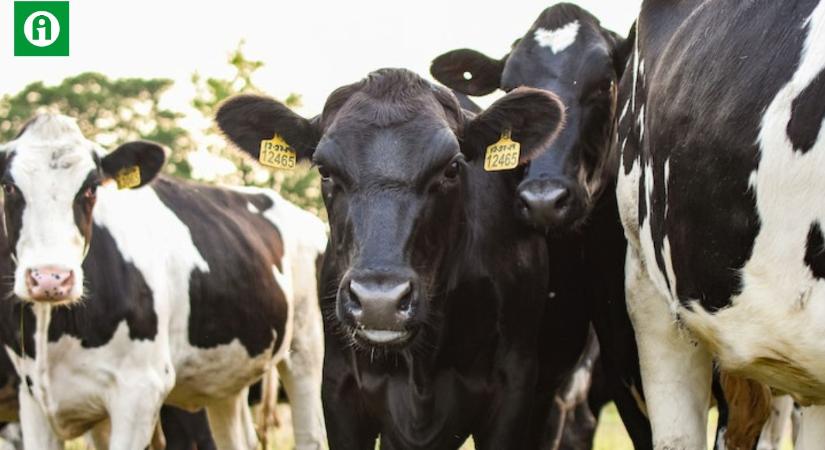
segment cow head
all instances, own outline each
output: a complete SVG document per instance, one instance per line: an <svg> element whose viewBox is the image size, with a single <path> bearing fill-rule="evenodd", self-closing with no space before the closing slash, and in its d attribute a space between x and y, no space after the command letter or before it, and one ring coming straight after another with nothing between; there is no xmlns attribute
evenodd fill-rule
<svg viewBox="0 0 825 450"><path fill-rule="evenodd" d="M465 116L454 96L447 90L427 82L412 72L400 69L382 69L359 82L338 89L328 98L322 114L311 120L304 119L273 99L251 96L233 97L217 113L217 123L230 140L257 159L261 142L278 134L294 148L299 158L312 158L322 177L322 191L331 226L330 248L326 258L332 258L338 277L334 283L335 315L343 330L363 345L402 346L408 342L435 307L432 300L444 291L443 275L453 268L449 262L460 250L464 230L472 219L465 216L463 205L468 189L468 164L483 161L485 148L496 142L505 129L522 145L522 160L526 162L554 136L562 119L563 110L555 95L529 88L515 90L475 117Z"/></svg>
<svg viewBox="0 0 825 450"><path fill-rule="evenodd" d="M466 49L451 51L435 59L430 70L434 77L451 88L470 95L487 95L498 88L508 92L520 85L549 90L557 94L566 106L566 124L560 135L540 157L530 163L519 189L516 201L518 214L530 224L544 230L563 231L575 228L587 218L590 209L605 183L608 150L613 116L616 106L617 82L625 65L630 49L623 39L601 27L598 20L585 10L571 4L560 4L544 10L524 37L516 41L509 55L497 61L475 51Z"/></svg>
<svg viewBox="0 0 825 450"><path fill-rule="evenodd" d="M141 185L147 184L158 172L165 161L165 152L159 145L146 142L133 142L121 146L107 155L94 143L85 138L73 119L61 115L43 114L29 121L15 139L0 146L0 179L4 192L4 223L12 259L16 262L13 293L23 300L63 305L82 298L84 278L82 264L89 246L92 232L92 215L98 187L102 182L117 175L122 169L139 167Z"/></svg>

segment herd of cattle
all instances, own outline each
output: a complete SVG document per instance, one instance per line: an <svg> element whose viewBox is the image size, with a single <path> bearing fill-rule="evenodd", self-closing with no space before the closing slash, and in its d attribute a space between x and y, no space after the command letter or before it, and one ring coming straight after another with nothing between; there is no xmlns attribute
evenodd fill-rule
<svg viewBox="0 0 825 450"><path fill-rule="evenodd" d="M166 150L150 142L130 142L108 152L83 136L73 119L48 113L32 119L13 141L0 145L5 234L0 235L0 274L8 284L1 303L0 419L20 422L24 449L54 449L85 433L97 449L137 450L166 441L167 448L255 449L259 443L248 403L249 387L275 368L290 402L296 449L413 449L457 449L471 435L478 450L589 448L600 406L614 401L636 449L691 450L705 449L708 410L714 400L720 411L716 448L751 449L772 447L793 407L800 408L797 449L825 448L825 357L825 89L825 0L646 0L627 38L603 28L597 18L573 4L547 8L505 57L495 59L465 48L436 57L430 71L445 88L404 69L383 69L331 93L321 114L308 120L268 97L245 95L227 100L216 113L216 122L230 142L257 159L265 141L281 139L298 160L311 160L319 171L330 227L269 190L213 187L160 176ZM517 153L515 170L488 171L498 141ZM483 111L469 99L499 89L506 94Z"/></svg>

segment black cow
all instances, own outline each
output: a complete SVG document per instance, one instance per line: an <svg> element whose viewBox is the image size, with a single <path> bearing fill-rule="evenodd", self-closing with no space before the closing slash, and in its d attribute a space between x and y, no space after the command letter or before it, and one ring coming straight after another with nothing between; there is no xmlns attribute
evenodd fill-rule
<svg viewBox="0 0 825 450"><path fill-rule="evenodd" d="M584 346L591 319L600 338L602 362L610 392L637 449L650 448L650 427L644 413L636 347L624 300L624 261L626 245L615 200L615 159L610 158L610 139L616 108L616 86L623 73L633 43L604 28L594 16L576 5L560 4L544 10L525 35L514 44L510 53L498 61L469 49L454 50L436 58L430 68L434 77L452 89L471 95L485 95L497 89L508 91L524 86L546 89L558 94L566 106L567 123L558 138L547 146L547 151L530 162L514 198L516 214L527 223L546 232L550 256L550 285L557 324L546 328L555 332L546 338L566 350L568 367L578 358Z"/></svg>
<svg viewBox="0 0 825 450"><path fill-rule="evenodd" d="M508 133L521 145L521 163L529 161L553 138L562 121L562 106L553 94L529 88L515 90L475 117L462 111L454 95L403 69L382 69L331 94L321 115L311 120L301 118L273 99L245 95L228 101L217 114L218 126L239 146L257 158L261 142L278 134L303 158L312 158L321 173L323 194L331 225L331 237L322 274L322 305L325 311L326 348L323 395L330 444L333 449L373 449L378 435L383 449L456 449L471 435L479 449L534 448L538 426L545 422L553 390L543 359L549 357L548 343L540 336L546 303L546 247L541 236L517 221L510 206L521 172L485 173L485 149Z"/></svg>
<svg viewBox="0 0 825 450"><path fill-rule="evenodd" d="M324 224L271 191L212 187L159 176L166 152L157 144L131 141L108 154L83 136L73 118L45 113L34 118L13 141L0 146L0 176L4 192L5 232L0 234L1 259L14 260L14 266L3 265L2 281L11 283L0 302L0 340L7 350L20 378L20 415L26 449L57 449L63 441L91 431L98 448L137 450L147 447L163 402L192 410L206 407L217 444L220 448L255 449L257 440L246 403L246 389L271 365L274 353L295 411L299 448L321 448L324 436L320 397L320 328L315 267L326 241Z"/></svg>
<svg viewBox="0 0 825 450"><path fill-rule="evenodd" d="M629 242L627 276L628 307L637 337L645 393L656 449L691 449L703 446L713 359L725 371L757 380L806 404L825 404L825 341L822 310L825 300L822 222L825 218L825 140L822 133L825 103L825 2L819 0L683 1L645 0L638 19L631 71L622 80L619 99L621 115L614 147L622 159L617 192L623 223ZM767 412L768 390L756 382L738 391L739 401L730 405L730 421L743 412L756 422ZM825 438L825 408L816 405L804 412L798 448L821 448ZM740 448L753 444L753 434Z"/></svg>

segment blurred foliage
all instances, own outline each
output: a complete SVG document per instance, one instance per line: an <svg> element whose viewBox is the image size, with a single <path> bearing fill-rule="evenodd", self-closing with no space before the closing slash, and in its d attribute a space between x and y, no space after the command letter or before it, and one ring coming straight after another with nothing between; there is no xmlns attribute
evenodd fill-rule
<svg viewBox="0 0 825 450"><path fill-rule="evenodd" d="M0 100L0 142L12 140L26 122L36 114L46 112L59 112L76 118L81 129L88 138L109 149L124 142L137 139L153 140L173 149L184 149L192 147L193 143L188 132L177 124L182 114L160 107L161 96L174 83L167 79L150 79L128 78L112 80L101 74L89 72L64 79L59 85L47 86L40 82L31 83L18 94L3 96ZM173 158L169 167L169 172L189 178L191 170L185 160Z"/></svg>
<svg viewBox="0 0 825 450"><path fill-rule="evenodd" d="M90 72L67 78L57 85L47 86L40 81L30 84L17 94L0 97L0 143L12 140L28 119L41 112L59 112L76 118L81 129L86 136L108 149L130 140L145 139L160 142L172 151L165 171L176 176L227 185L248 185L274 188L290 201L321 216L325 214L320 194L320 184L317 172L304 163L291 172L270 171L233 148L223 137L211 120L219 104L229 97L241 93L261 93L251 79L265 63L245 57L242 41L229 56L228 62L233 72L229 78L204 78L195 72L191 79L196 93L191 102L193 116L202 116L188 131L180 122L193 118L161 106L161 98L174 82L168 79L144 79L136 78L110 79L104 75ZM300 107L300 96L292 93L283 101L290 107ZM204 126L203 130L192 129Z"/></svg>
<svg viewBox="0 0 825 450"><path fill-rule="evenodd" d="M215 177L217 181L226 184L240 184L256 186L273 187L289 200L303 208L323 217L325 213L321 197L319 175L309 164L302 163L294 171L278 171L266 169L226 143L217 127L213 124L204 132L210 138L220 136L222 139L208 139L207 152L230 161L239 169L231 173ZM192 74L192 82L196 89L196 95L191 105L207 117L213 116L221 102L239 93L262 94L252 81L253 74L265 64L261 61L248 59L243 52L242 41L230 56L228 62L235 72L230 79L212 78L203 79L198 73ZM292 108L301 106L300 96L293 93L283 100L286 105Z"/></svg>

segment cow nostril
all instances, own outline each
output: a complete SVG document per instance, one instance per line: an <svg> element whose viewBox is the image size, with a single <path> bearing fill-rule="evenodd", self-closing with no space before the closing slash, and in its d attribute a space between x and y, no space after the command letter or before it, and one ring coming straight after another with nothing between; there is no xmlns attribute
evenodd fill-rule
<svg viewBox="0 0 825 450"><path fill-rule="evenodd" d="M356 291L353 287L353 283L351 280L348 284L349 296L350 303L351 303L353 307L360 309L361 308L361 304L360 299Z"/></svg>
<svg viewBox="0 0 825 450"><path fill-rule="evenodd" d="M73 284L74 280L74 276L73 271L69 271L67 277L66 275L64 280L60 283L60 287L71 287ZM57 275L54 277L59 280L61 276Z"/></svg>
<svg viewBox="0 0 825 450"><path fill-rule="evenodd" d="M553 204L555 209L563 209L567 207L570 201L571 196L570 194L570 190L566 188L561 188L551 194L554 199Z"/></svg>

